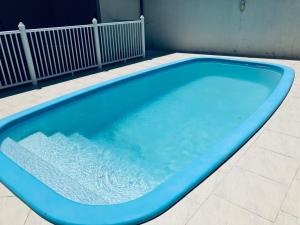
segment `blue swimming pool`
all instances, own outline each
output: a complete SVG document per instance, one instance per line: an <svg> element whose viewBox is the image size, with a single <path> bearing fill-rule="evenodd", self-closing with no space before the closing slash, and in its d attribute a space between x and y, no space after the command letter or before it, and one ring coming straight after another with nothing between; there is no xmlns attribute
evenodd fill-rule
<svg viewBox="0 0 300 225"><path fill-rule="evenodd" d="M195 58L176 62L109 81L62 97L9 117L1 121L0 180L12 191L41 216L56 224L132 224L144 222L158 215L170 207L204 179L233 154L256 132L278 107L288 92L293 80L294 74L292 70L284 66L263 63L209 58Z"/></svg>

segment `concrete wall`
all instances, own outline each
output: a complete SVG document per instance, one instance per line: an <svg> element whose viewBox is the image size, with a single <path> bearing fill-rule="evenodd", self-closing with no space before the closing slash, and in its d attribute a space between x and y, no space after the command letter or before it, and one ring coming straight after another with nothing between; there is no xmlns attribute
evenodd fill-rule
<svg viewBox="0 0 300 225"><path fill-rule="evenodd" d="M126 20L135 20L139 19L140 15L140 4L139 0L99 0L100 2L101 16L102 22L110 22Z"/></svg>
<svg viewBox="0 0 300 225"><path fill-rule="evenodd" d="M85 24L91 23L93 17L96 17L96 0L73 1L75 0L34 0L8 0L6 1L1 1L0 6L0 31L7 30L13 30L18 29L17 27L18 23L22 21L26 26L26 28L39 28L43 27L64 26L72 25Z"/></svg>
<svg viewBox="0 0 300 225"><path fill-rule="evenodd" d="M300 58L300 0L246 0L246 6L243 12L240 11L240 0L151 0L144 0L144 11L146 22L146 39L147 47L152 49L173 50L199 52L222 53L244 55L251 55Z"/></svg>

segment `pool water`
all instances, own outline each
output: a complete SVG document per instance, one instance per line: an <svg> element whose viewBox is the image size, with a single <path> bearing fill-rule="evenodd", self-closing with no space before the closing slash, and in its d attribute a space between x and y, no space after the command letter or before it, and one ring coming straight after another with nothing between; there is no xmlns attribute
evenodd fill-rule
<svg viewBox="0 0 300 225"><path fill-rule="evenodd" d="M23 121L8 129L1 137L1 151L16 163L59 194L73 201L91 205L124 203L142 196L149 192L187 166L194 160L200 157L225 138L253 114L264 102L273 91L281 79L282 75L280 71L260 66L255 67L244 64L229 63L221 61L192 61L187 63L175 65L156 71L151 71L144 76L133 77L124 82L118 82L107 86L91 94L85 95L39 115Z"/></svg>

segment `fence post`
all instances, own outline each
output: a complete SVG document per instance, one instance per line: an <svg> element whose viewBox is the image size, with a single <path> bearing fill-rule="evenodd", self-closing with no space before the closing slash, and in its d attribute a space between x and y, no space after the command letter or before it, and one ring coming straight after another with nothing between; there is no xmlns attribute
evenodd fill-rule
<svg viewBox="0 0 300 225"><path fill-rule="evenodd" d="M31 79L33 85L37 85L37 79L35 70L31 53L27 36L25 26L21 21L18 26L20 33L22 44L24 51L27 64L29 71L29 72Z"/></svg>
<svg viewBox="0 0 300 225"><path fill-rule="evenodd" d="M97 62L99 68L102 69L102 64L100 48L99 35L97 21L98 20L94 18L92 21L93 25L94 35L95 47Z"/></svg>
<svg viewBox="0 0 300 225"><path fill-rule="evenodd" d="M141 30L142 34L142 44L143 58L145 58L145 27L144 16L142 15L140 16L141 22L141 26L142 32Z"/></svg>

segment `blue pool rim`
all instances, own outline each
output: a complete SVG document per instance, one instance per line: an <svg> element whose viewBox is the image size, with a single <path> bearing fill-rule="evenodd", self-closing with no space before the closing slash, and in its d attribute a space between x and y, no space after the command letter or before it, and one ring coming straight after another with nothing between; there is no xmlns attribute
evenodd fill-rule
<svg viewBox="0 0 300 225"><path fill-rule="evenodd" d="M136 224L144 222L153 218L159 215L168 209L181 199L220 166L245 144L271 116L285 98L292 85L294 77L294 70L286 66L269 63L245 60L227 59L211 57L195 57L181 60L180 60L155 67L97 84L92 86L63 96L15 114L0 120L0 134L10 127L17 124L21 121L25 120L53 108L57 107L70 100L75 100L86 94L90 94L111 85L119 83L135 77L147 75L148 72L155 70L160 70L166 67L178 64L182 64L193 61L203 61L222 62L243 65L255 66L267 68L281 72L282 76L278 84L272 93L260 107L244 122L224 139L210 150L206 155L194 160L191 164L175 174L150 192L137 199L125 203L110 205L86 205L72 201L58 194L15 163L7 157L0 150L0 181L17 196L39 215L49 221L55 224L97 225L104 224Z"/></svg>

